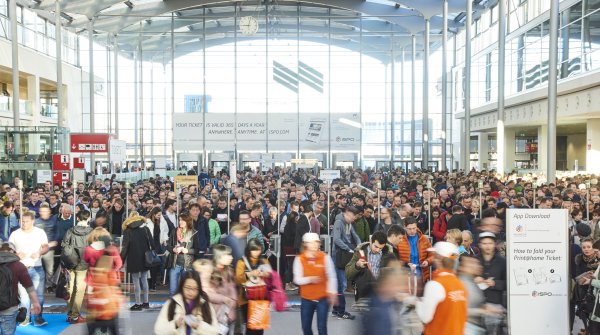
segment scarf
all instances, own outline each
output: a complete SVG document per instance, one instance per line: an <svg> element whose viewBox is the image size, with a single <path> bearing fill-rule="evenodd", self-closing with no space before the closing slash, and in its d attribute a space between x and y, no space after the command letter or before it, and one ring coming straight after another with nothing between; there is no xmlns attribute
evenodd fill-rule
<svg viewBox="0 0 600 335"><path fill-rule="evenodd" d="M595 254L591 256L587 256L582 253L582 259L586 265L588 269L594 271L598 267L599 263L598 264L599 261Z"/></svg>
<svg viewBox="0 0 600 335"><path fill-rule="evenodd" d="M192 314L193 309L196 307L196 301L192 301L189 303L185 302L185 299L184 301L186 315ZM190 326L186 324L186 335L191 335L192 330ZM180 230L179 228L178 231Z"/></svg>

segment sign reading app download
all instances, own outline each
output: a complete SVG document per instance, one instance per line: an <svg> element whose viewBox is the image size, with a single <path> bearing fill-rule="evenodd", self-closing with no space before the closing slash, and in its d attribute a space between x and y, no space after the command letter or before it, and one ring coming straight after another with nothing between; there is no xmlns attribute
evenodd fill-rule
<svg viewBox="0 0 600 335"><path fill-rule="evenodd" d="M508 209L506 230L507 238L507 250L508 306L508 319L511 334L516 335L524 334L531 335L540 334L550 335L569 334L569 286L570 278L568 270L569 262L569 240L567 210L559 209Z"/></svg>

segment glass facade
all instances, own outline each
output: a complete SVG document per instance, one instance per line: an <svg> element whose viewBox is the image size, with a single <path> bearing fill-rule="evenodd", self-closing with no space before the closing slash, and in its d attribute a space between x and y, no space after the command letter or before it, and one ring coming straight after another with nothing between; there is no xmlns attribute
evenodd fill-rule
<svg viewBox="0 0 600 335"><path fill-rule="evenodd" d="M506 47L505 93L507 97L540 87L548 81L549 59L549 2L541 0L529 0L527 1L507 1L509 12L507 19L508 31ZM599 39L600 35L600 0L587 0L573 3L567 7L561 5L558 55L559 59L558 80L564 79L595 70L600 67ZM498 46L495 42L498 36L497 19L497 7L494 6L474 22L473 57L472 68L471 107L475 108L488 104L497 102L498 72ZM456 89L453 96L453 112L462 112L464 108L463 70L464 65L464 31L456 36L459 65L453 69ZM477 26L485 30L478 33ZM477 24L481 21L491 24Z"/></svg>

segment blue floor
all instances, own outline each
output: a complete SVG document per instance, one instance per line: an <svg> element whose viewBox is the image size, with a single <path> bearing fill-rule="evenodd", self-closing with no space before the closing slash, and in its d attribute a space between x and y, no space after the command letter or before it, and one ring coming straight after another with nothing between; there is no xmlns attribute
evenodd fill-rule
<svg viewBox="0 0 600 335"><path fill-rule="evenodd" d="M20 326L17 326L16 335L55 335L60 333L70 326L70 324L66 322L67 314L44 314L43 317L49 323L45 326L41 327L34 327L33 324L24 327Z"/></svg>

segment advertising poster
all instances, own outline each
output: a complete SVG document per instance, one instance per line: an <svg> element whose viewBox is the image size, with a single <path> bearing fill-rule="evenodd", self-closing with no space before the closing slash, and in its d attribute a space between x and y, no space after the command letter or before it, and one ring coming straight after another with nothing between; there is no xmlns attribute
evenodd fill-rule
<svg viewBox="0 0 600 335"><path fill-rule="evenodd" d="M506 250L507 262L508 293L508 318L510 333L514 335L537 335L560 335L569 334L569 289L570 285L568 248L569 244L567 209L507 209L507 246Z"/></svg>

